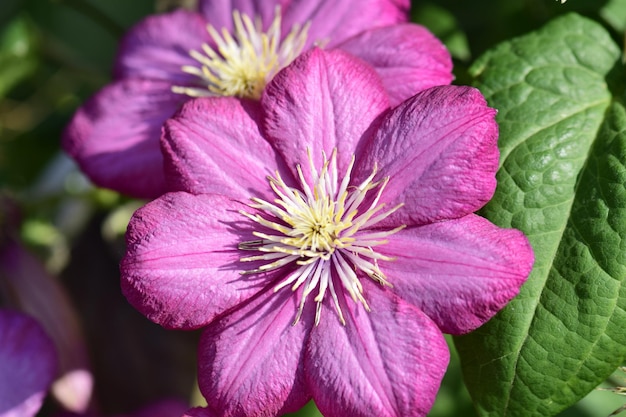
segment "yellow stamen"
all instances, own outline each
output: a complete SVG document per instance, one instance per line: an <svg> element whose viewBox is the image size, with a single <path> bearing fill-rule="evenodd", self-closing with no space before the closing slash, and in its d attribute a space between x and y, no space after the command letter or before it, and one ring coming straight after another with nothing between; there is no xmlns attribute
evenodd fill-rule
<svg viewBox="0 0 626 417"><path fill-rule="evenodd" d="M268 178L270 185L277 197L273 204L258 198L252 198L250 207L270 215L264 217L241 211L242 215L275 234L253 231L254 235L260 239L239 243L239 249L259 251L262 255L242 257L241 262L258 261L267 261L267 263L255 269L243 271L242 275L269 271L290 265L294 269L274 288L274 292L290 285L293 292L302 287L302 294L294 324L300 320L306 298L317 288L315 322L319 323L323 299L328 290L341 323L345 324L337 292L337 284L357 303L361 304L368 312L370 308L364 296L360 277L368 277L383 286L393 287L379 267L379 261L393 261L393 258L376 252L374 247L387 243L387 238L405 227L400 226L390 230L368 230L372 226L381 221L402 207L402 204L384 212L385 205L378 202L390 178L374 181L377 171L375 166L371 175L356 187L349 187L351 172L355 161L353 156L343 178L339 181L337 170L337 153L334 149L329 159L324 152L321 170L317 171L309 150L308 155L311 182L307 181L301 167L296 167L301 189L289 187L278 174ZM368 199L368 193L377 188L376 194Z"/></svg>
<svg viewBox="0 0 626 417"><path fill-rule="evenodd" d="M264 32L260 18L253 22L250 17L235 10L233 14L234 29L232 35L224 28L219 32L215 27L208 25L207 30L215 45L213 47L206 44L201 45L203 53L193 50L188 54L199 63L201 67L183 66L181 71L198 77L199 86L173 86L172 91L193 97L206 96L232 96L255 99L259 99L266 85L278 71L288 65L302 52L307 40L308 23L303 26L295 25L281 41L281 9L277 6L274 18L268 30Z"/></svg>

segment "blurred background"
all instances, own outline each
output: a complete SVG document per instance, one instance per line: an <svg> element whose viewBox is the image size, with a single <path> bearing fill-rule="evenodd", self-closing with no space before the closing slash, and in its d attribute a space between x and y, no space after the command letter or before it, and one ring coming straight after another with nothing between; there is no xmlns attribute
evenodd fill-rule
<svg viewBox="0 0 626 417"><path fill-rule="evenodd" d="M13 244L29 254L28 262L41 266L41 279L48 280L63 293L76 324L76 339L85 341L87 362L94 379L93 411L99 416L112 416L130 413L157 400L175 398L194 404L203 404L195 386L197 332L167 332L148 321L128 305L120 292L118 265L124 250L124 233L130 214L145 202L130 199L109 190L94 188L59 147L61 133L76 108L109 80L118 41L127 29L148 14L167 11L175 7L193 7L192 0L0 0L0 253ZM626 22L625 1L570 0L563 4L553 0L481 0L480 4L471 1L441 0L432 2L414 1L412 19L425 25L444 41L454 57L456 84L472 84L466 70L480 54L502 41L538 28L556 15L576 11L604 24L621 45ZM452 344L453 358L436 403L430 415L434 417L475 415L463 384L458 362ZM604 417L624 404L626 398L609 391L597 390L561 416ZM10 286L0 282L0 306L10 306L15 303ZM54 416L61 410L56 400L48 399L39 416ZM605 386L626 385L626 374L617 372ZM321 416L311 403L296 416ZM10 273L0 267L0 281Z"/></svg>

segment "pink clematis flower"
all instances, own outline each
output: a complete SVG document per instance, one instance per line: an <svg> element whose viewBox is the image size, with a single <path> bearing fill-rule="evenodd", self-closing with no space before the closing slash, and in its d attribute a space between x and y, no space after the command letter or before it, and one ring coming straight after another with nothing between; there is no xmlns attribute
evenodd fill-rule
<svg viewBox="0 0 626 417"><path fill-rule="evenodd" d="M442 333L465 333L483 324L516 295L531 270L534 256L526 238L517 230L501 229L473 213L492 197L498 160L496 115L475 88L446 86L425 90L392 109L379 76L370 67L339 50L326 52L315 49L295 60L268 84L258 108L247 100L202 98L188 103L165 125L162 143L171 187L182 191L167 193L134 213L127 234L128 251L121 265L123 291L130 303L152 320L168 328L204 328L199 349L199 384L209 408L189 410L188 416L270 416L297 410L312 398L324 416L423 416L429 411L450 357Z"/></svg>
<svg viewBox="0 0 626 417"><path fill-rule="evenodd" d="M339 48L354 54L375 67L394 103L398 103L419 91L432 86L450 83L452 63L448 52L439 41L423 27L406 23L409 0L200 0L198 12L180 10L147 18L130 30L123 40L115 66L115 80L100 91L76 112L64 135L63 146L95 184L140 198L153 198L166 191L163 175L159 141L162 125L183 103L196 96L234 96L258 99L268 81L302 52L317 44L329 49Z"/></svg>
<svg viewBox="0 0 626 417"><path fill-rule="evenodd" d="M54 344L36 320L27 315L6 309L0 309L0 417L32 417L39 411L57 370L57 359Z"/></svg>

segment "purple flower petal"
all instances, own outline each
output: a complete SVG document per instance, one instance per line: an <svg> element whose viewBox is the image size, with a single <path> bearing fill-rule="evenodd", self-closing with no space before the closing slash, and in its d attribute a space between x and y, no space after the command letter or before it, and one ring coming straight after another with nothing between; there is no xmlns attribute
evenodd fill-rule
<svg viewBox="0 0 626 417"><path fill-rule="evenodd" d="M47 391L56 373L57 367L56 352L52 341L35 320L28 316L9 310L0 310L0 388L0 417L27 417L34 416L40 408Z"/></svg>
<svg viewBox="0 0 626 417"><path fill-rule="evenodd" d="M534 259L532 250L525 236L517 230L499 228L483 218L475 215L469 215L459 219L406 229L389 237L389 243L381 247L381 252L394 257L394 261L381 263L381 267L393 285L392 291L424 311L445 333L460 334L473 330L484 323L516 296L531 270Z"/></svg>
<svg viewBox="0 0 626 417"><path fill-rule="evenodd" d="M247 220L237 211L249 207L225 197L214 195L193 195L185 193L168 193L138 210L130 221L127 236L128 253L121 263L122 291L132 305L149 318L167 328L196 328L207 324L216 316L246 300L264 288L270 280L267 274L241 275L239 258L243 255L236 247L240 242L256 239L246 227Z"/></svg>
<svg viewBox="0 0 626 417"><path fill-rule="evenodd" d="M308 315L294 326L293 322L296 315L298 297L287 288L275 293L271 288L244 307L207 327L201 338L199 352L199 386L210 407L224 417L236 417L280 415L298 410L311 398L304 384L302 357L303 346L311 325Z"/></svg>
<svg viewBox="0 0 626 417"><path fill-rule="evenodd" d="M392 106L397 105L420 91L436 86L449 84L453 78L451 57L444 45L424 27L412 24L400 24L366 31L338 45L337 48L347 51L364 60L374 67L383 80L383 84L389 94Z"/></svg>
<svg viewBox="0 0 626 417"><path fill-rule="evenodd" d="M167 181L169 190L181 190L193 193L216 193L236 198L245 201L252 197L261 197L272 194L266 176L273 175L277 168L284 172L281 161L277 160L275 153L270 144L262 137L257 124L260 117L258 103L250 101L221 97L198 99L188 102L175 117L166 123L162 141Z"/></svg>
<svg viewBox="0 0 626 417"><path fill-rule="evenodd" d="M430 410L440 383L447 366L449 355L446 343L440 331L431 320L418 310L393 296L389 291L382 290L368 281L363 281L365 296L371 308L369 313L349 299L345 300L346 325L342 325L337 318L330 314L324 316L317 327L313 327L307 347L305 362L306 375L316 404L325 417L344 417L375 416L380 417L423 416Z"/></svg>
<svg viewBox="0 0 626 417"><path fill-rule="evenodd" d="M165 190L162 158L158 143L163 122L172 115L186 98L171 92L168 83L127 79L106 86L77 111L64 134L63 147L78 163L82 169L96 185L113 189L140 198L152 198L162 194Z"/></svg>
<svg viewBox="0 0 626 417"><path fill-rule="evenodd" d="M383 194L383 199L391 208L403 202L404 206L381 224L394 225L419 225L445 219L457 218L478 210L492 197L496 184L495 174L498 166L497 127L495 120L495 110L487 107L485 100L478 90L469 87L443 86L423 91L391 111L384 119L373 141L355 165L354 184L371 174L372 165L377 164L379 168L379 178L389 176L390 180Z"/></svg>
<svg viewBox="0 0 626 417"><path fill-rule="evenodd" d="M320 42L328 47L333 47L344 40L361 32L372 28L395 24L407 21L410 4L409 0L361 0L357 1L351 0L292 0L284 13L284 27L291 28L294 24L312 22L308 32L308 47Z"/></svg>
<svg viewBox="0 0 626 417"><path fill-rule="evenodd" d="M219 30L225 28L231 32L233 28L233 10L236 10L253 18L259 16L262 21L265 30L273 20L277 6L281 6L283 12L291 0L265 0L261 1L255 0L199 0L199 10L211 24Z"/></svg>
<svg viewBox="0 0 626 417"><path fill-rule="evenodd" d="M117 78L142 78L166 81L170 83L185 85L195 81L197 77L186 73L181 70L182 66L187 65L200 66L189 54L190 50L201 50L201 44L211 39L206 29L206 23L199 14L184 10L178 10L170 13L147 17L129 30L122 40L116 62L114 72Z"/></svg>
<svg viewBox="0 0 626 417"><path fill-rule="evenodd" d="M344 173L353 153L359 154L358 144L372 135L371 125L378 116L388 108L388 99L379 78L372 68L351 56L339 50L325 52L315 49L302 55L289 66L279 73L267 87L261 103L265 113L264 127L266 135L286 161L288 166L295 173L296 164L306 164L307 149L311 151L311 155L316 167L322 167L322 149L329 156L335 147L338 151L338 162L339 172Z"/></svg>

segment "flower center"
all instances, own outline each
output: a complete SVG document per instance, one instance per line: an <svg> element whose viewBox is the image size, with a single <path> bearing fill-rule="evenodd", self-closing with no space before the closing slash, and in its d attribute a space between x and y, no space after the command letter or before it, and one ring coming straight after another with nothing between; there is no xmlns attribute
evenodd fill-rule
<svg viewBox="0 0 626 417"><path fill-rule="evenodd" d="M197 76L201 87L174 86L171 91L193 97L206 96L235 96L244 98L259 99L265 86L279 70L291 63L302 51L306 42L309 23L303 26L294 25L288 35L281 40L281 9L277 7L273 21L267 31L263 31L261 18L257 17L254 21L248 16L237 11L233 11L234 32L233 36L224 28L219 33L211 24L207 25L207 29L216 46L212 47L205 43L201 45L204 54L195 50L190 51L190 56L198 62L200 66L184 66L181 71Z"/></svg>
<svg viewBox="0 0 626 417"><path fill-rule="evenodd" d="M267 215L251 214L241 210L241 214L270 230L266 233L257 231L252 232L259 240L242 242L237 246L241 250L259 251L263 254L240 258L241 262L258 261L268 261L256 269L243 271L242 274L254 274L291 266L286 278L275 287L275 292L289 285L295 291L302 286L303 290L294 324L299 321L307 296L317 288L315 324L319 323L322 303L326 292L330 293L335 308L341 322L345 324L338 296L338 291L346 291L354 301L362 304L368 312L369 307L363 295L361 277L366 276L383 285L392 286L379 267L378 260L390 261L394 259L378 253L372 248L387 243L386 238L404 228L404 225L390 230L371 230L372 226L384 219L401 207L402 204L383 212L385 205L378 202L390 177L377 181L373 180L377 172L376 166L369 177L358 186L349 186L350 176L355 160L353 156L344 176L339 184L337 170L336 153L335 149L329 160L323 152L323 167L318 174L309 152L309 162L313 188L305 180L301 167L296 166L301 189L289 187L276 171L276 177L268 177L271 186L277 197L272 203L254 197L250 206ZM370 201L365 198L371 190L377 190L375 195Z"/></svg>

